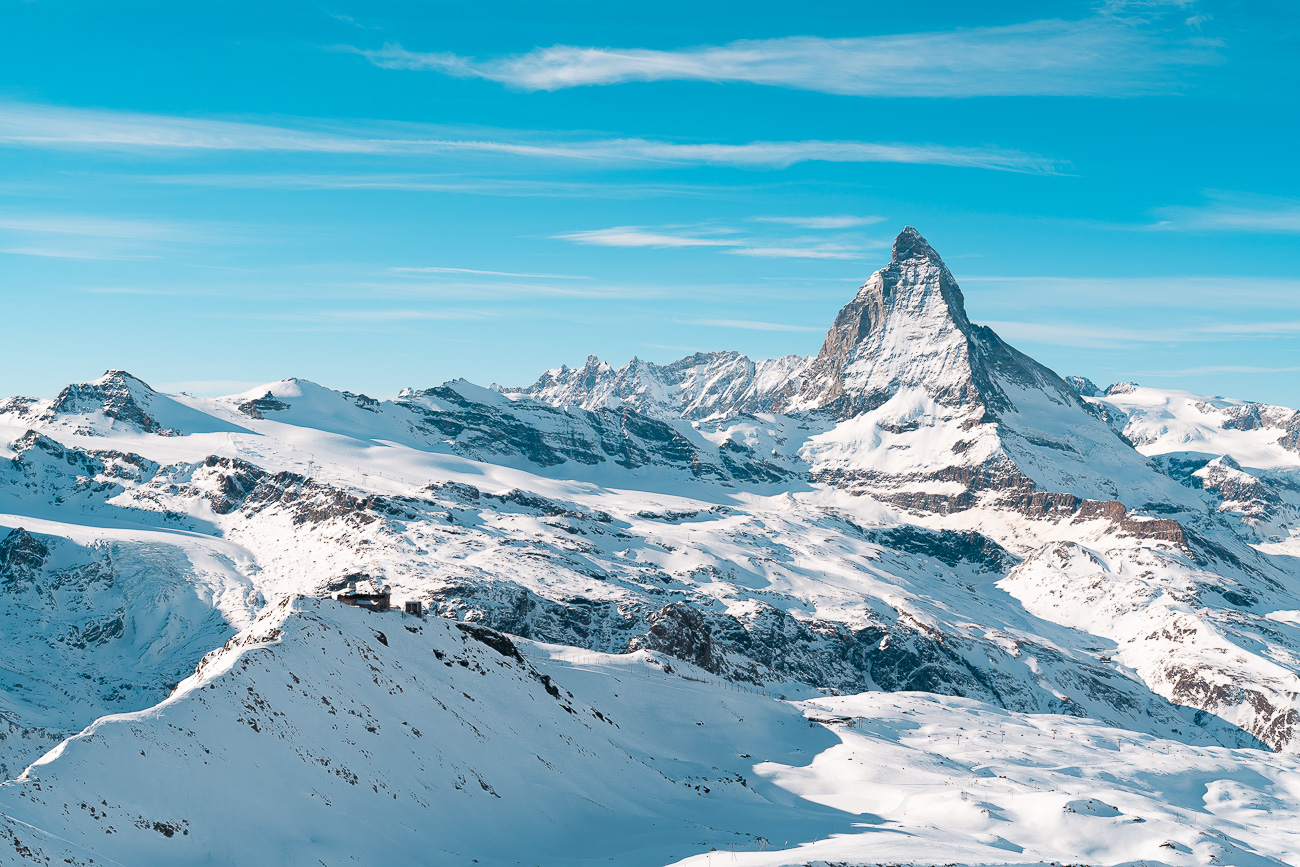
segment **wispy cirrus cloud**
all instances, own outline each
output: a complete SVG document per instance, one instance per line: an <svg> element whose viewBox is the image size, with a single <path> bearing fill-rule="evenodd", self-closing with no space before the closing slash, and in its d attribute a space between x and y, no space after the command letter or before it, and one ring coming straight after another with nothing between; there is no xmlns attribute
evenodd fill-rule
<svg viewBox="0 0 1300 867"><path fill-rule="evenodd" d="M1128 328L1106 324L1088 324L1017 321L986 321L982 322L1010 341L1094 348L1115 349L1144 344L1170 344L1236 341L1243 337L1292 337L1300 332L1300 321L1247 321L1236 323L1192 323L1159 328Z"/></svg>
<svg viewBox="0 0 1300 867"><path fill-rule="evenodd" d="M351 16L343 14L333 13L327 12L326 14L331 18L356 28L364 30L375 29L382 29L371 25L366 25L359 22Z"/></svg>
<svg viewBox="0 0 1300 867"><path fill-rule="evenodd" d="M0 254L27 256L43 258L104 261L123 261L153 258L142 254L133 254L88 248L83 246L21 246L0 247Z"/></svg>
<svg viewBox="0 0 1300 867"><path fill-rule="evenodd" d="M1203 41L1180 42L1112 14L1074 21L1042 20L1007 26L848 38L791 37L741 41L673 50L621 49L557 45L516 55L480 59L446 52L414 52L394 42L377 49L345 48L384 68L433 71L458 77L484 79L531 91L550 91L580 86L678 80L730 83L739 82L855 96L954 97L1022 95L1123 96L1162 91L1178 85L1181 71L1189 65L1214 61L1213 48Z"/></svg>
<svg viewBox="0 0 1300 867"><path fill-rule="evenodd" d="M1222 374L1274 374L1300 372L1300 366L1264 366L1242 365L1212 365L1172 370L1139 372L1137 376L1157 378Z"/></svg>
<svg viewBox="0 0 1300 867"><path fill-rule="evenodd" d="M587 280L594 279L588 276L576 275L535 273L524 273L437 266L418 266L416 267L395 267L390 270L399 273L424 274L431 273L526 278L576 280Z"/></svg>
<svg viewBox="0 0 1300 867"><path fill-rule="evenodd" d="M0 253L44 258L111 261L148 259L161 247L193 242L221 240L223 230L212 227L201 230L191 224L133 219L77 215L0 213Z"/></svg>
<svg viewBox="0 0 1300 867"><path fill-rule="evenodd" d="M1233 274L1217 275L1196 274L1153 277L1103 276L1064 277L1056 275L1024 276L959 275L958 280L968 291L968 304L1016 313L1026 309L1071 311L1072 316L1114 306L1135 310L1197 312L1221 319L1225 311L1225 298L1232 298L1232 311L1250 310L1253 317L1270 316L1285 311L1285 319L1291 319L1300 308L1300 279Z"/></svg>
<svg viewBox="0 0 1300 867"><path fill-rule="evenodd" d="M702 184L555 180L539 178L469 176L462 173L378 173L368 174L274 172L270 173L185 173L138 175L126 176L131 179L160 185L231 188L306 190L366 190L457 193L509 197L542 197L623 198L666 195L678 197L715 196L755 187L706 185Z"/></svg>
<svg viewBox="0 0 1300 867"><path fill-rule="evenodd" d="M866 251L860 246L822 242L796 246L785 246L778 244L739 247L725 252L737 255L764 258L824 259L845 260L858 260L863 259Z"/></svg>
<svg viewBox="0 0 1300 867"><path fill-rule="evenodd" d="M0 230L28 234L70 236L126 240L187 240L193 236L193 232L174 223L123 218L106 218L75 215L7 214L0 213Z"/></svg>
<svg viewBox="0 0 1300 867"><path fill-rule="evenodd" d="M634 164L649 166L713 165L760 169L784 168L806 162L881 163L925 164L1043 174L1061 173L1064 162L1039 155L992 147L966 147L916 143L816 140L731 143L688 143L635 138L578 138L556 133L510 130L488 130L493 137L460 137L440 128L412 125L355 124L349 127L312 128L307 120L299 128L256 123L38 105L0 102L0 145L25 147L92 148L120 151L261 151L416 157L488 156L566 162L594 167Z"/></svg>
<svg viewBox="0 0 1300 867"><path fill-rule="evenodd" d="M695 228L685 227L666 227L619 226L602 229L579 231L552 236L553 238L590 246L641 248L676 248L713 247L729 254L769 258L842 259L852 260L861 259L868 248L880 248L884 243L855 241L826 241L819 239L768 239L742 235L733 229L718 227Z"/></svg>
<svg viewBox="0 0 1300 867"><path fill-rule="evenodd" d="M1015 343L1036 343L1102 349L1118 349L1135 344L1162 343L1175 343L1187 338L1190 333L1168 329L1154 329L1128 328L1104 325L1071 324L1024 321L985 321L981 323L991 328L1004 338Z"/></svg>
<svg viewBox="0 0 1300 867"><path fill-rule="evenodd" d="M778 332L824 332L826 327L816 326L802 326L785 323L778 323L763 321L732 319L697 319L695 320L679 320L680 324L748 330Z"/></svg>
<svg viewBox="0 0 1300 867"><path fill-rule="evenodd" d="M884 221L886 217L878 216L835 215L837 216L767 216L753 217L753 221L786 225L815 230L824 229L830 230L854 228L878 223Z"/></svg>
<svg viewBox="0 0 1300 867"><path fill-rule="evenodd" d="M1277 233L1293 234L1300 233L1300 199L1283 197L1251 195L1208 190L1205 203L1198 206L1165 207L1156 212L1161 219L1153 228L1176 231L1219 231Z"/></svg>
<svg viewBox="0 0 1300 867"><path fill-rule="evenodd" d="M622 226L602 229L581 231L551 236L555 238L589 246L670 248L687 247L735 247L740 245L735 239L667 232L636 226Z"/></svg>

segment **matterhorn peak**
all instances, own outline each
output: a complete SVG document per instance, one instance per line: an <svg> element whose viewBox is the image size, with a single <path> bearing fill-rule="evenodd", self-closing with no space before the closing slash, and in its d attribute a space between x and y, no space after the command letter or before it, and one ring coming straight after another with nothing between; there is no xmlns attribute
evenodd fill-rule
<svg viewBox="0 0 1300 867"><path fill-rule="evenodd" d="M932 259L942 265L942 260L936 252L918 230L911 226L905 226L895 239L893 243L892 254L892 262L897 263L916 258Z"/></svg>
<svg viewBox="0 0 1300 867"><path fill-rule="evenodd" d="M877 407L903 389L918 388L942 404L967 404L977 399L973 367L973 328L966 314L961 290L938 254L915 228L907 225L894 240L892 261L872 275L839 313L798 394L790 394L776 409L786 412L833 406L844 417Z"/></svg>

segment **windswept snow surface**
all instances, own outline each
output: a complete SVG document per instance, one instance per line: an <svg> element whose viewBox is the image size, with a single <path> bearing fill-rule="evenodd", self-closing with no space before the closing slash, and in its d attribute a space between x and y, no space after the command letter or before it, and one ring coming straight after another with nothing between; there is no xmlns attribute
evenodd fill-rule
<svg viewBox="0 0 1300 867"><path fill-rule="evenodd" d="M370 614L333 603L287 597L250 628L207 657L165 702L147 711L104 718L0 788L1 834L16 853L35 852L67 864L364 864L471 863L759 864L856 863L1015 864L1287 864L1300 837L1284 818L1300 807L1296 762L1260 752L1194 747L1076 719L1017 714L968 700L915 693L872 693L834 698L783 699L655 654L607 655L523 642L444 620Z"/></svg>
<svg viewBox="0 0 1300 867"><path fill-rule="evenodd" d="M526 389L484 388L460 379L381 400L291 378L221 399L161 394L122 370L44 398L0 400L0 775L0 862L98 864L669 864L1300 864L1286 821L1300 792L1300 412L1261 404L1058 376L967 319L959 287L936 252L911 228L897 239L893 258L845 305L818 356L755 362L734 353L701 353L676 363L555 369ZM362 612L331 601L357 571L392 587L394 603L421 601L431 618Z"/></svg>

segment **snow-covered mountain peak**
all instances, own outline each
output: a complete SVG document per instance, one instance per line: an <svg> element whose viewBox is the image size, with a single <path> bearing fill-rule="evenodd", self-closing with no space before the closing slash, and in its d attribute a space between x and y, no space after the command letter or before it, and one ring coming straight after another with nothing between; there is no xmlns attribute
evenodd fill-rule
<svg viewBox="0 0 1300 867"><path fill-rule="evenodd" d="M1073 375L1064 377L1064 381L1082 397L1100 397L1104 392L1094 383L1086 377Z"/></svg>
<svg viewBox="0 0 1300 867"><path fill-rule="evenodd" d="M1123 442L1101 412L1086 405L1076 390L1049 369L1008 345L993 330L970 322L960 288L940 256L914 228L908 227L896 239L892 262L875 272L838 314L816 359L778 395L773 411L784 414L818 412L838 423L834 429L812 437L801 452L819 479L926 511L971 507L980 491L1015 500L1046 490L1086 499L1140 506L1150 502L1185 502L1188 498Z"/></svg>
<svg viewBox="0 0 1300 867"><path fill-rule="evenodd" d="M98 412L111 419L145 432L156 433L162 429L159 423L147 412L158 393L142 380L122 370L111 369L92 382L72 384L63 389L46 412L49 418L65 415L81 415Z"/></svg>
<svg viewBox="0 0 1300 867"><path fill-rule="evenodd" d="M119 369L109 369L99 378L88 384L106 387L119 387L141 389L153 393L157 393L150 385L127 371Z"/></svg>
<svg viewBox="0 0 1300 867"><path fill-rule="evenodd" d="M929 259L937 261L942 266L942 261L938 254L918 230L911 226L906 226L894 240L892 250L892 259L895 263L915 258Z"/></svg>
<svg viewBox="0 0 1300 867"><path fill-rule="evenodd" d="M1007 402L986 371L990 364L1039 367L1007 346L990 331L973 327L967 315L961 289L939 255L914 228L906 227L895 240L892 261L872 275L837 316L818 355L801 382L793 383L775 409L790 412L830 407L838 418L846 418L876 409L901 392L918 391L943 406L973 408L980 405L1002 406ZM1069 391L1054 375L1043 369L1028 376L1015 375L1033 386L1044 378Z"/></svg>
<svg viewBox="0 0 1300 867"><path fill-rule="evenodd" d="M171 436L190 433L230 429L229 424L223 423L192 407L188 398L177 399L161 393L139 378L123 370L111 369L93 381L69 384L51 400L13 399L0 406L0 413L27 427L50 432L67 431L80 436L112 436L120 433Z"/></svg>
<svg viewBox="0 0 1300 867"><path fill-rule="evenodd" d="M507 394L523 394L556 406L577 406L587 410L616 409L625 406L655 418L700 421L749 413L770 411L777 395L806 368L811 359L795 355L755 361L735 351L699 352L663 366L635 357L619 369L593 355L579 368L564 366L546 371L534 384L526 388L504 389Z"/></svg>

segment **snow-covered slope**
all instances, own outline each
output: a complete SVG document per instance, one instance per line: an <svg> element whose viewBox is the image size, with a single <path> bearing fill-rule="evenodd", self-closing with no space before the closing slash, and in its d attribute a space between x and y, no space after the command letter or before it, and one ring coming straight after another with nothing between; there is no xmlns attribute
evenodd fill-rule
<svg viewBox="0 0 1300 867"><path fill-rule="evenodd" d="M104 718L0 788L1 836L18 859L73 864L582 864L746 863L760 865L900 863L1041 865L1047 863L1285 865L1297 832L1272 816L1300 808L1290 777L1300 766L1259 752L1190 747L1081 720L1015 714L970 701L905 692L787 701L736 688L695 668L646 652L613 657L524 643L472 625L361 611L315 600L285 598L250 628L207 656L167 700L147 711Z"/></svg>
<svg viewBox="0 0 1300 867"><path fill-rule="evenodd" d="M24 519L19 527L7 526L15 519L0 515L0 639L4 648L0 676L0 772L8 779L61 740L104 714L137 709L163 699L194 661L251 620L250 605L259 599L239 570L239 553L223 543L175 538L163 532L101 530L43 520Z"/></svg>
<svg viewBox="0 0 1300 867"><path fill-rule="evenodd" d="M920 863L1295 863L1257 805L1293 803L1284 785L1300 747L1300 466L1294 410L1057 376L969 320L953 275L919 233L903 230L890 261L842 309L818 357L755 362L733 353L699 354L673 364L552 370L529 389L499 390L457 380L380 400L290 378L222 399L163 395L120 370L47 399L0 401L0 760L10 777L65 737L92 726L0 793L13 851L36 863L190 863L204 856L235 863L349 863L374 836L339 831L338 814L406 829L384 837L391 863L480 858L481 863L668 863L764 838L787 853L749 853L755 863L914 861ZM1072 796L1027 808L969 789L990 769L965 747L932 738L965 731L1068 731L1079 742L1016 753L1032 775L992 774ZM322 604L360 571L440 616L427 622ZM492 648L497 639L449 621L511 633L532 663ZM182 675L238 630L246 631L167 699ZM1107 738L1142 757L1130 767L1099 751ZM221 823L257 829L247 842L220 835ZM164 768L155 787L137 785L146 768ZM252 789L285 806L258 810ZM878 770L859 775L859 746ZM573 827L609 828L582 841Z"/></svg>

